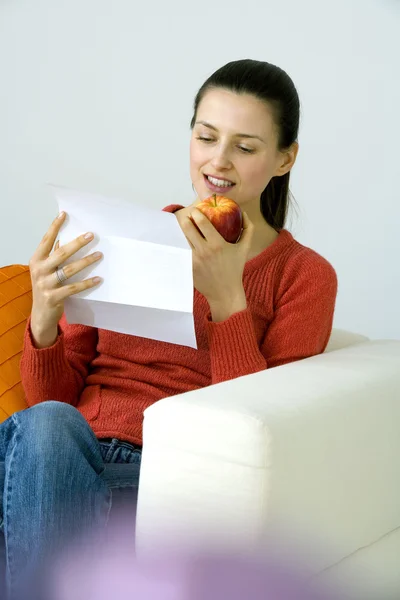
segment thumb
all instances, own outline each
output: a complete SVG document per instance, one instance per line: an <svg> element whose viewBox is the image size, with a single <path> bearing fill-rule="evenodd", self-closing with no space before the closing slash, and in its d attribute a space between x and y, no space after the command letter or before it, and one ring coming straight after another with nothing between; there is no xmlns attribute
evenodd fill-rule
<svg viewBox="0 0 400 600"><path fill-rule="evenodd" d="M246 212L242 212L243 220L243 229L241 235L239 239L240 243L244 243L250 245L254 230L254 225L249 218Z"/></svg>

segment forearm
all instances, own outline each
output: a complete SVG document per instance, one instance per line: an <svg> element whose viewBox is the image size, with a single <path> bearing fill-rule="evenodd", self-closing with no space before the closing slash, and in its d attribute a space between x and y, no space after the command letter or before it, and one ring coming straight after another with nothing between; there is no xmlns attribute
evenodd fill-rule
<svg viewBox="0 0 400 600"><path fill-rule="evenodd" d="M58 323L50 327L44 326L36 316L32 310L30 325L30 330L34 347L38 349L48 348L54 345L57 339L59 332Z"/></svg>
<svg viewBox="0 0 400 600"><path fill-rule="evenodd" d="M31 319L28 319L24 339L24 345L20 365L21 378L28 405L31 406L45 400L56 400L75 405L84 386L89 364L93 357L96 345L96 330L88 327L74 326L65 331L60 325L54 344L39 348L36 344L31 329ZM66 327L66 321L62 320L63 326ZM69 339L66 342L65 335Z"/></svg>

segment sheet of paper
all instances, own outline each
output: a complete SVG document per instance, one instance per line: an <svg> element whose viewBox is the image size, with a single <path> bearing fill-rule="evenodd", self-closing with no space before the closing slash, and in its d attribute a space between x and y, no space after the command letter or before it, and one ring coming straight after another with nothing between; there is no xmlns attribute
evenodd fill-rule
<svg viewBox="0 0 400 600"><path fill-rule="evenodd" d="M66 262L71 262L96 250L102 251L104 259L67 280L71 282L97 275L103 278L103 282L95 288L70 297L65 302L65 314L69 323L77 323L181 345L197 348L193 315L193 289L192 254L190 246L174 214L121 200L55 186L50 186L57 200L59 211L64 210L68 216L59 236L60 246L89 231L96 235L93 241Z"/></svg>

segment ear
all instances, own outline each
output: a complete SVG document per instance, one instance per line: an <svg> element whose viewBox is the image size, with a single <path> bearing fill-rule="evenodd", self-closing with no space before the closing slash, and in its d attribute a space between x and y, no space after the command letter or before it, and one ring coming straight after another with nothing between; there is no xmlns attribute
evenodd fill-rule
<svg viewBox="0 0 400 600"><path fill-rule="evenodd" d="M289 172L292 168L296 160L299 148L298 142L294 142L286 151L279 152L279 157L277 163L277 167L275 171L274 176L280 176L284 175Z"/></svg>

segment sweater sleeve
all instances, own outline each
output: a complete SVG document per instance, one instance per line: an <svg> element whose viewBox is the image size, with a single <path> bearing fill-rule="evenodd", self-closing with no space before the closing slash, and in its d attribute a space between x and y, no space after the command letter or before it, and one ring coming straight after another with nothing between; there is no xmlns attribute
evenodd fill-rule
<svg viewBox="0 0 400 600"><path fill-rule="evenodd" d="M64 315L59 323L58 336L54 344L49 348L38 349L34 346L30 326L30 317L28 320L25 332L23 351L20 364L21 378L28 406L32 406L46 400L56 400L76 406L90 368L90 364L97 354L98 329L81 325L68 325Z"/></svg>
<svg viewBox="0 0 400 600"><path fill-rule="evenodd" d="M288 363L322 353L326 348L332 329L334 310L337 292L337 275L330 263L316 253L312 253L304 260L294 260L292 264L288 265L281 277L273 318L268 324L263 340L258 344L250 307L233 315L224 321L216 323L212 322L210 312L207 316L207 329L211 361L212 383L217 383Z"/></svg>
<svg viewBox="0 0 400 600"><path fill-rule="evenodd" d="M249 307L244 310L236 313L225 320L216 323L211 320L211 313L207 314L207 330L210 353L211 367L211 383L213 384L232 379L262 370L267 368L267 362L259 348L254 328L252 313Z"/></svg>

